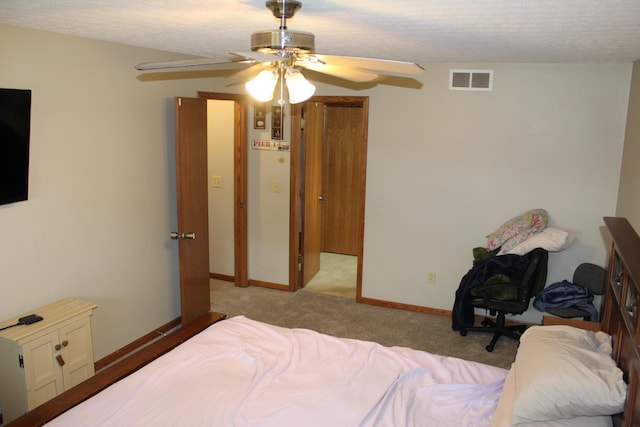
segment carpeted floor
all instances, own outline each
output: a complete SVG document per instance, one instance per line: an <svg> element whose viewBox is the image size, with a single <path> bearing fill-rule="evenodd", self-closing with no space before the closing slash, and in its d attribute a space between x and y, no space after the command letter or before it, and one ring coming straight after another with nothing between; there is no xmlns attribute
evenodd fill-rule
<svg viewBox="0 0 640 427"><path fill-rule="evenodd" d="M354 256L323 252L320 255L320 269L312 279L305 287L305 290L355 299L356 295L357 267L357 256Z"/></svg>
<svg viewBox="0 0 640 427"><path fill-rule="evenodd" d="M472 360L508 369L514 360L518 343L508 338L501 338L492 354L484 350L491 338L490 334L470 333L464 338L451 329L451 320L447 318L356 303L353 299L313 292L304 289L294 293L258 287L238 288L231 283L211 279L211 306L213 311L224 313L229 317L244 315L252 319L281 326L305 328L340 337L353 338L377 342L386 346L404 346L439 354Z"/></svg>

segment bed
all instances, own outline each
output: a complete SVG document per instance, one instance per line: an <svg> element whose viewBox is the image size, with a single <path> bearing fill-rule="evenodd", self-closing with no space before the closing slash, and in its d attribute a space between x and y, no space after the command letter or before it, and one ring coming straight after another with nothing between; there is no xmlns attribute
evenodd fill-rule
<svg viewBox="0 0 640 427"><path fill-rule="evenodd" d="M401 347L387 347L371 342L327 336L310 330L282 328L240 316L193 328L197 335L172 339L172 351L147 357L140 353L132 368L115 365L73 389L12 422L10 426L128 425L213 426L478 426L496 427L511 426L601 427L620 423L627 426L638 425L637 368L636 323L627 322L629 302L621 288L635 284L615 242L612 250L623 274L619 293L613 284L607 297L602 332L562 325L530 327L523 336L515 361L510 370Z"/></svg>

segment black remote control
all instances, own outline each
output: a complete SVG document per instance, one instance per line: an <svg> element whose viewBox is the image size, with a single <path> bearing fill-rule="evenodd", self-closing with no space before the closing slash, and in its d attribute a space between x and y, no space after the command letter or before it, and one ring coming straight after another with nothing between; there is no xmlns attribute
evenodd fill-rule
<svg viewBox="0 0 640 427"><path fill-rule="evenodd" d="M41 321L44 319L40 316L35 314L30 314L30 315L22 317L18 319L18 323L23 325L27 325Z"/></svg>

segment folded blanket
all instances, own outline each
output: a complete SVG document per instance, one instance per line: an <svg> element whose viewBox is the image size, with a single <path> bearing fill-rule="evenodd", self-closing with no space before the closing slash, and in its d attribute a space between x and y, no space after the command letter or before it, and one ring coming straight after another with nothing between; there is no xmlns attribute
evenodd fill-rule
<svg viewBox="0 0 640 427"><path fill-rule="evenodd" d="M487 236L487 250L492 250L501 247L500 254L504 254L524 241L533 234L541 231L547 227L548 221L548 214L546 210L542 209L532 209L507 221L495 231Z"/></svg>

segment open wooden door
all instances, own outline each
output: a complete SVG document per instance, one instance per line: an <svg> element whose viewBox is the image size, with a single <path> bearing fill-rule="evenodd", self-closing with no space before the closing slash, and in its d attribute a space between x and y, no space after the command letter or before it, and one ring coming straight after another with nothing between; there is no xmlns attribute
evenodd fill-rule
<svg viewBox="0 0 640 427"><path fill-rule="evenodd" d="M322 205L324 199L322 193L322 176L324 104L313 102L304 104L304 112L306 124L305 129L303 177L303 184L302 217L303 227L301 251L302 255L302 286L306 285L316 274L320 268L320 255L322 243Z"/></svg>
<svg viewBox="0 0 640 427"><path fill-rule="evenodd" d="M209 264L207 174L207 124L206 99L198 98L174 98L175 122L176 170L178 231L172 233L172 237L179 241L181 320L183 325L210 311Z"/></svg>

